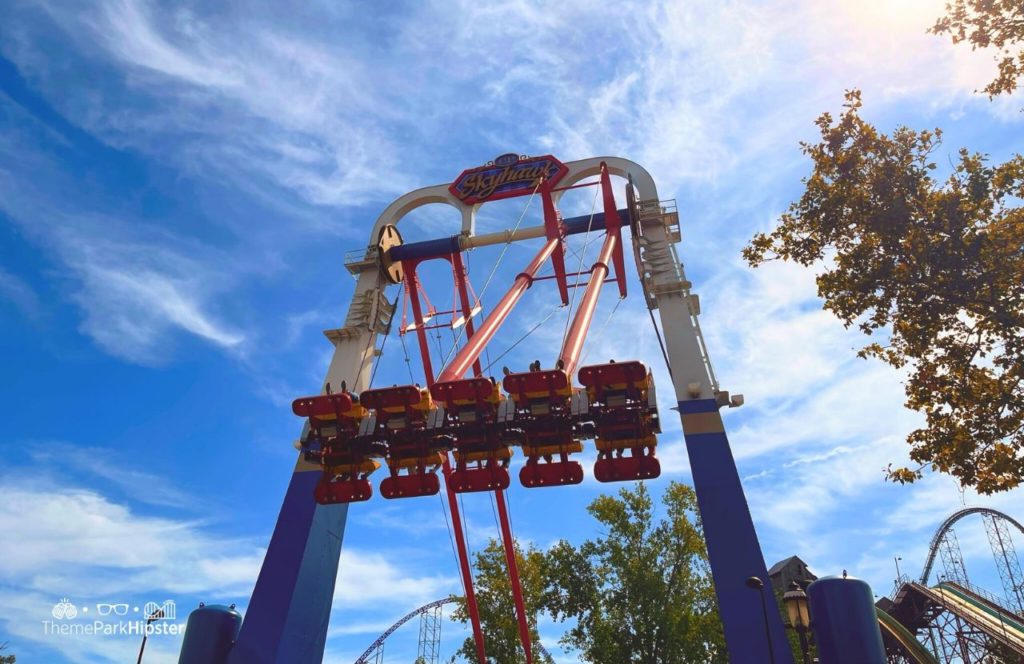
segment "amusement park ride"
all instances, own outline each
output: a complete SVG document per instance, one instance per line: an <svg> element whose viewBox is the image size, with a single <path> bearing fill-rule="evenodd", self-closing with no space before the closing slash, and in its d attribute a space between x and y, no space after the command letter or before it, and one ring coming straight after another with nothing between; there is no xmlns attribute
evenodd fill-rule
<svg viewBox="0 0 1024 664"><path fill-rule="evenodd" d="M760 596L747 585L751 577L762 579L771 598L765 565L719 410L743 404L743 397L719 390L698 323L699 305L673 246L681 238L674 201L660 201L652 177L634 161L608 157L562 163L552 156L530 157L507 154L482 167L464 171L453 183L416 190L389 204L371 229L369 247L346 264L358 280L344 327L325 333L335 346L322 394L296 399L292 410L307 422L299 446L299 456L245 619L206 606L191 615L181 658L183 664L301 664L322 662L348 506L372 498L376 476L383 499L408 499L445 492L450 509L479 663L487 661L460 517L458 493L494 492L526 663L533 662L527 616L523 605L503 490L510 486L510 461L517 447L526 459L517 476L524 487L548 491L582 482L585 470L575 457L591 439L598 451L592 474L603 483L657 478L661 471L656 452L660 423L651 371L629 356L601 364L578 366L603 285L614 282L620 297L627 296L625 253L629 241L647 308L660 317L661 343L680 414L727 646L732 663L793 662L779 612L765 610ZM560 352L547 367L536 361L524 371L506 371L500 381L486 374L480 358L526 291L550 279L561 304L575 310ZM471 248L540 239L540 248L483 320L462 256ZM397 308L383 293L393 283L404 289L400 334L416 333L426 383L370 389L378 335L389 333ZM475 232L475 214L482 204L520 196L542 201L543 225L485 234ZM428 204L452 205L462 216L460 235L420 242L404 242L397 225L409 212ZM427 298L416 270L426 261L445 261L451 268L455 304L450 311L436 311ZM604 233L599 253L588 270L566 270L566 237L585 233ZM581 187L597 187L602 209L583 217L564 218L557 208L564 191ZM427 334L439 326L451 327L464 342L442 368L432 366ZM611 176L626 180L624 195L617 203ZM553 275L537 276L550 263Z"/></svg>

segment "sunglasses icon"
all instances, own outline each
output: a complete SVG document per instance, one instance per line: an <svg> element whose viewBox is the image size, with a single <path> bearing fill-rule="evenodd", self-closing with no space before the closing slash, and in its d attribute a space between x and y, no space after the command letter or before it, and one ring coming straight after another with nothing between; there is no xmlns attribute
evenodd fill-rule
<svg viewBox="0 0 1024 664"><path fill-rule="evenodd" d="M113 612L115 615L122 616L127 615L129 604L98 604L96 605L99 615L104 616L109 615Z"/></svg>

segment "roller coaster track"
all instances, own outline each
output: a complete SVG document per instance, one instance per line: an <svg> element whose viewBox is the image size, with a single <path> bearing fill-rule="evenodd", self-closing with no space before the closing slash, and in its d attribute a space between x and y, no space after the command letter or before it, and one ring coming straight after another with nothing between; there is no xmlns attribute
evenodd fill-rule
<svg viewBox="0 0 1024 664"><path fill-rule="evenodd" d="M876 611L880 628L885 641L893 640L906 656L913 662L920 664L937 664L935 657L917 638L896 619L880 608L876 607Z"/></svg>
<svg viewBox="0 0 1024 664"><path fill-rule="evenodd" d="M1004 520L1017 528L1024 535L1024 525L1004 513L994 509L983 507L970 507L958 511L948 517L940 526L931 540L927 559L918 583L926 586L937 556L942 539L957 521L969 515L976 514L987 515Z"/></svg>
<svg viewBox="0 0 1024 664"><path fill-rule="evenodd" d="M368 664L370 656L396 631L415 617L432 609L448 604L456 603L462 598L456 597L448 597L425 604L406 614L392 625L373 641L367 649L355 660L354 664ZM549 662L553 662L553 658L540 643L536 642L532 647Z"/></svg>
<svg viewBox="0 0 1024 664"><path fill-rule="evenodd" d="M899 590L888 613L911 633L926 629L933 621L935 616L943 612L948 612L1024 658L1024 623L1021 618L971 590L955 583L947 582L931 587L915 582L904 583Z"/></svg>

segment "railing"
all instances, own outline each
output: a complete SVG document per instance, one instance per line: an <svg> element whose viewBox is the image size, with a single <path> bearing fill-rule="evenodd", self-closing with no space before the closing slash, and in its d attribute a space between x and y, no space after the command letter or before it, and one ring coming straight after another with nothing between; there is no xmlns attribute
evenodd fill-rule
<svg viewBox="0 0 1024 664"><path fill-rule="evenodd" d="M377 260L377 248L374 246L347 251L344 255L344 263L347 269L353 276L357 277L364 270L376 264Z"/></svg>
<svg viewBox="0 0 1024 664"><path fill-rule="evenodd" d="M720 389L699 323L699 302L696 295L689 294L690 282L686 279L682 264L676 251L675 244L681 241L681 235L677 203L675 199L637 201L634 208L642 231L645 225L658 224L663 226L665 234L665 242L663 246L653 246L640 239L640 243L643 248L642 259L645 264L645 275L642 280L649 307L656 306L650 297L669 292L680 292L686 298L702 358L713 392L718 393ZM654 272L660 273L655 280Z"/></svg>

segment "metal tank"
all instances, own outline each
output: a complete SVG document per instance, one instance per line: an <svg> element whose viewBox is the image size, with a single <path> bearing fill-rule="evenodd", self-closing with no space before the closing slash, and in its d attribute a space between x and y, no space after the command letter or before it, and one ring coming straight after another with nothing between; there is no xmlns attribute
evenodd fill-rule
<svg viewBox="0 0 1024 664"><path fill-rule="evenodd" d="M242 615L231 606L201 605L189 615L178 664L226 664L228 656L237 638L242 622Z"/></svg>
<svg viewBox="0 0 1024 664"><path fill-rule="evenodd" d="M842 576L824 577L812 583L807 589L812 629L814 633L821 664L885 664L886 660L884 648L875 610L873 595L870 586L865 581L847 576L845 572Z"/></svg>

